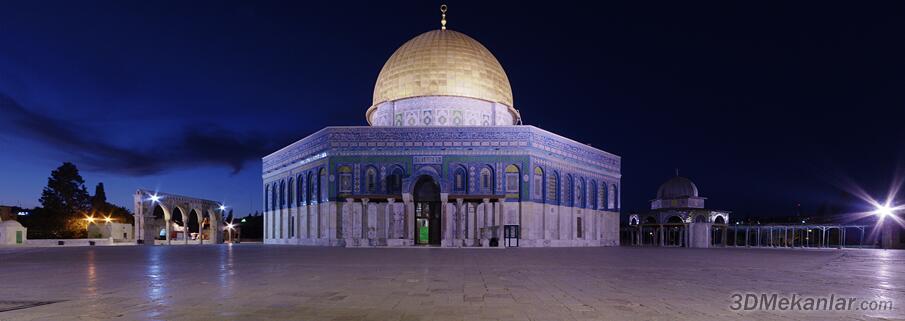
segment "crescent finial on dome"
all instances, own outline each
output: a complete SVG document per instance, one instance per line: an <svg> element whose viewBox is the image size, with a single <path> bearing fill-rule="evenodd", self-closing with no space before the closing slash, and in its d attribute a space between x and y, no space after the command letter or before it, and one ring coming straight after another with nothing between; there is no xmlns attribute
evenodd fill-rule
<svg viewBox="0 0 905 321"><path fill-rule="evenodd" d="M446 13L448 8L446 4L442 4L440 7L441 15L441 30L446 30L446 22L447 24L446 17Z"/></svg>

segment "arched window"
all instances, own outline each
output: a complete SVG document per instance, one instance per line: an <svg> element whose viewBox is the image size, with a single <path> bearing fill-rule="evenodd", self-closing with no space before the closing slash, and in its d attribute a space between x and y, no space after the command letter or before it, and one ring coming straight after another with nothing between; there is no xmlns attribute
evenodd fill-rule
<svg viewBox="0 0 905 321"><path fill-rule="evenodd" d="M286 194L285 185L285 181L280 181L279 190L279 205L281 209L285 207L286 203L285 200Z"/></svg>
<svg viewBox="0 0 905 321"><path fill-rule="evenodd" d="M586 193L585 185L585 181L583 178L579 178L575 188L575 197L576 207L584 208L586 207L585 202L585 191Z"/></svg>
<svg viewBox="0 0 905 321"><path fill-rule="evenodd" d="M377 192L377 172L375 168L371 166L368 166L365 172L365 190L367 194L373 194Z"/></svg>
<svg viewBox="0 0 905 321"><path fill-rule="evenodd" d="M549 203L557 204L559 199L559 186L558 173L555 171L547 175L547 193L546 191L547 196L546 198Z"/></svg>
<svg viewBox="0 0 905 321"><path fill-rule="evenodd" d="M297 206L300 206L304 204L304 192L303 194L304 187L303 178L304 178L302 174L299 174L296 179L296 200Z"/></svg>
<svg viewBox="0 0 905 321"><path fill-rule="evenodd" d="M340 166L337 171L339 176L339 194L345 194L352 193L353 188L352 177L353 172L351 167L347 166Z"/></svg>
<svg viewBox="0 0 905 321"><path fill-rule="evenodd" d="M461 193L467 193L467 180L468 178L466 169L462 166L458 166L455 170L454 175L454 191Z"/></svg>
<svg viewBox="0 0 905 321"><path fill-rule="evenodd" d="M311 171L310 173L310 170L307 174L306 183L307 181L306 194L306 201L309 206L317 200L314 199L316 186L315 183L315 179Z"/></svg>
<svg viewBox="0 0 905 321"><path fill-rule="evenodd" d="M489 194L493 194L493 175L491 169L488 167L483 167L480 171L480 188L482 191L482 193Z"/></svg>
<svg viewBox="0 0 905 321"><path fill-rule="evenodd" d="M609 206L609 199L608 186L606 182L601 182L601 192L600 190L601 195L600 200L602 204L602 209L607 211L610 207Z"/></svg>
<svg viewBox="0 0 905 321"><path fill-rule="evenodd" d="M292 207L294 203L294 199L293 198L295 194L293 189L294 185L294 178L290 177L287 184L287 208Z"/></svg>
<svg viewBox="0 0 905 321"><path fill-rule="evenodd" d="M319 171L318 184L319 182L318 195L318 200L321 202L326 202L328 197L327 193L328 189L327 171L326 168L321 168Z"/></svg>
<svg viewBox="0 0 905 321"><path fill-rule="evenodd" d="M567 174L566 177L564 189L564 194L563 198L565 205L570 207L574 206L574 197L573 199L574 192L574 184L573 179L571 175Z"/></svg>
<svg viewBox="0 0 905 321"><path fill-rule="evenodd" d="M618 188L616 184L613 184L612 187L611 198L613 199L612 203L612 207L615 211L616 210L620 209L619 202Z"/></svg>
<svg viewBox="0 0 905 321"><path fill-rule="evenodd" d="M398 166L392 166L390 173L386 179L386 183L387 193L395 195L401 193L402 185L402 179L405 172Z"/></svg>
<svg viewBox="0 0 905 321"><path fill-rule="evenodd" d="M536 200L543 200L543 170L539 167L534 167L534 174L532 187L533 191L533 195Z"/></svg>
<svg viewBox="0 0 905 321"><path fill-rule="evenodd" d="M270 199L271 199L270 194L271 189L269 184L268 183L265 187L264 200L264 208L265 212L270 210L271 208L269 203Z"/></svg>
<svg viewBox="0 0 905 321"><path fill-rule="evenodd" d="M275 181L272 185L271 192L271 210L276 210L277 206L277 184Z"/></svg>
<svg viewBox="0 0 905 321"><path fill-rule="evenodd" d="M595 180L591 180L589 189L588 194L590 199L588 201L589 204L592 209L598 209L598 201L597 188L597 184Z"/></svg>
<svg viewBox="0 0 905 321"><path fill-rule="evenodd" d="M506 167L505 178L504 182L506 183L505 190L508 198L518 198L520 191L520 177L519 169L516 165L512 164Z"/></svg>

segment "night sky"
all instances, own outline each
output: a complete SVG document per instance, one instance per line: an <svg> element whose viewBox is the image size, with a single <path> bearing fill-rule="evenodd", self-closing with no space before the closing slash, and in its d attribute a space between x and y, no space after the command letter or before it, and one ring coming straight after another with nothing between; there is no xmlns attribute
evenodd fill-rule
<svg viewBox="0 0 905 321"><path fill-rule="evenodd" d="M827 202L849 202L843 189L859 186L878 198L884 197L905 157L905 1L822 2L818 1L676 2L633 1L622 3L553 2L449 1L449 28L475 37L494 53L508 74L524 122L622 156L623 212L646 209L660 183L679 172L695 181L711 208L727 209L743 215L794 215L797 203L807 213ZM92 193L94 184L104 181L110 201L131 208L131 194L140 187L224 201L240 215L261 208L261 157L328 125L367 125L364 117L380 67L399 45L420 33L439 28L439 2L421 0L356 3L285 1L3 1L0 5L0 204L35 206L51 170L68 160L80 167Z"/></svg>

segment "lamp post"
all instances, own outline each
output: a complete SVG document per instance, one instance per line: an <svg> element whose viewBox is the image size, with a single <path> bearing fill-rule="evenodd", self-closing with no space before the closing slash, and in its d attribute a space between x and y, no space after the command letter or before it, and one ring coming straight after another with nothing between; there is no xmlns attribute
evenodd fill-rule
<svg viewBox="0 0 905 321"><path fill-rule="evenodd" d="M90 225L94 223L95 220L92 214L91 216L87 216L85 220L87 221L86 226L86 239L88 239L90 238L89 231Z"/></svg>

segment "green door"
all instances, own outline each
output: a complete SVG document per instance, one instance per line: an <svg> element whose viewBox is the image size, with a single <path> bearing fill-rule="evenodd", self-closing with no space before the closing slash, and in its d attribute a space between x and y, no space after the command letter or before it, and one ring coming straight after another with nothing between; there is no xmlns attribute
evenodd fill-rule
<svg viewBox="0 0 905 321"><path fill-rule="evenodd" d="M422 218L417 219L418 231L418 237L417 244L429 244L429 220Z"/></svg>
<svg viewBox="0 0 905 321"><path fill-rule="evenodd" d="M16 231L16 243L18 244L22 244L23 242L23 236L22 231Z"/></svg>

